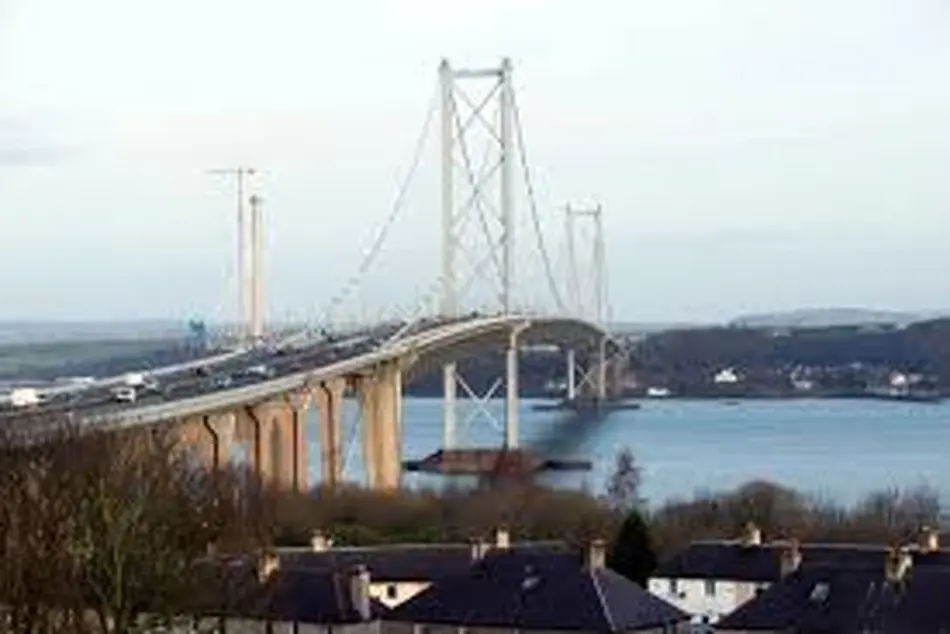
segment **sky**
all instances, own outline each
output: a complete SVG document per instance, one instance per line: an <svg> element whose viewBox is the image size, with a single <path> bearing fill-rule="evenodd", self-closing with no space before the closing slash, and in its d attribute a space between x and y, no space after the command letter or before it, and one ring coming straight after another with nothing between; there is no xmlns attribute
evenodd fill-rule
<svg viewBox="0 0 950 634"><path fill-rule="evenodd" d="M265 267L269 316L316 319L356 272L376 232L390 212L436 89L438 62L445 56L458 68L494 66L509 55L536 205L558 276L563 269L562 205L593 200L603 204L612 317L621 321L718 321L744 313L830 306L926 311L950 306L950 6L944 0L772 0L560 1L351 0L341 3L283 0L165 0L0 0L0 271L4 292L0 319L226 318L236 311L234 184L206 170L242 164L256 166L267 229ZM377 314L429 300L440 262L438 128L436 124L398 220L362 286L339 310ZM528 215L531 200L521 179L517 196L519 287L540 297L544 286Z"/></svg>

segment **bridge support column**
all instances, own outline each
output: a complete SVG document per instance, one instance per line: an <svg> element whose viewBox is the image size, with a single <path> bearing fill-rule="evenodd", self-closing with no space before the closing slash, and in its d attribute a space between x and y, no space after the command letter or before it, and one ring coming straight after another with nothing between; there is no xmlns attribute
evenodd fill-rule
<svg viewBox="0 0 950 634"><path fill-rule="evenodd" d="M318 428L321 457L321 485L332 488L339 486L342 479L343 466L342 461L342 413L343 397L346 386L346 380L341 378L328 381L323 383L314 390L313 395L318 417Z"/></svg>
<svg viewBox="0 0 950 634"><path fill-rule="evenodd" d="M600 337L597 358L597 372L595 390L596 388L596 397L598 401L602 402L606 401L607 393L607 359L606 355L607 339L604 337Z"/></svg>
<svg viewBox="0 0 950 634"><path fill-rule="evenodd" d="M249 460L252 469L264 486L288 489L293 488L296 480L294 453L295 444L294 433L296 428L294 424L295 410L284 401L274 401L251 407L244 407L238 417L238 438L248 446Z"/></svg>
<svg viewBox="0 0 950 634"><path fill-rule="evenodd" d="M450 363L443 366L443 448L448 449L456 448L457 440L457 375L456 377L457 367L455 363Z"/></svg>
<svg viewBox="0 0 950 634"><path fill-rule="evenodd" d="M243 407L233 412L236 419L236 437L238 442L245 447L247 468L257 476L262 478L263 460L263 436L262 421L255 407Z"/></svg>
<svg viewBox="0 0 950 634"><path fill-rule="evenodd" d="M402 464L402 371L399 362L383 363L373 375L360 378L358 384L362 412L364 456L368 487L377 490L397 490L401 484Z"/></svg>
<svg viewBox="0 0 950 634"><path fill-rule="evenodd" d="M307 410L312 401L310 393L303 392L288 395L286 405L289 409L288 421L289 425L284 437L290 444L284 446L289 448L289 471L285 468L284 473L288 475L290 479L289 483L291 490L297 493L306 493L309 489L309 456L307 438Z"/></svg>
<svg viewBox="0 0 950 634"><path fill-rule="evenodd" d="M519 371L518 346L518 330L513 330L510 335L506 355L506 398L505 421L505 447L511 449L517 448L519 443L519 423L518 419L519 397L518 393L519 387L518 375Z"/></svg>
<svg viewBox="0 0 950 634"><path fill-rule="evenodd" d="M576 354L574 348L569 348L566 353L567 394L566 395L567 400L572 401L576 400Z"/></svg>
<svg viewBox="0 0 950 634"><path fill-rule="evenodd" d="M236 432L236 417L230 413L209 414L203 417L203 424L210 439L211 455L210 465L216 472L226 468L231 464L232 456L232 450Z"/></svg>
<svg viewBox="0 0 950 634"><path fill-rule="evenodd" d="M177 441L179 449L185 453L195 466L211 469L217 467L216 458L217 454L213 432L206 424L207 416L196 415L186 417L176 424L173 432Z"/></svg>

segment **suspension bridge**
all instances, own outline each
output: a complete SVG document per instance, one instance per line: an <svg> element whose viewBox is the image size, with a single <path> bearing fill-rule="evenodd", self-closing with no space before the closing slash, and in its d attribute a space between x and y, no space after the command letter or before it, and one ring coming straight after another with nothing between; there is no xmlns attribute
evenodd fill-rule
<svg viewBox="0 0 950 634"><path fill-rule="evenodd" d="M163 385L125 403L111 397L122 376L48 391L42 403L25 411L6 405L0 417L39 427L67 418L105 429L172 427L210 466L219 467L231 461L237 444L245 448L251 466L267 484L298 490L308 489L307 412L315 409L319 433L321 485L332 486L342 481L344 462L342 415L344 397L356 397L367 485L377 489L398 489L403 473L402 433L413 421L403 420L403 383L419 373L441 368L443 383L443 456L459 456L459 394L477 405L504 390L503 451L519 450L518 385L519 350L530 345L556 345L565 351L567 395L572 400L585 390L594 401L608 396L608 369L619 347L610 339L602 209L566 207L563 225L555 215L553 224L539 210L508 58L495 68L457 69L444 60L439 67L437 87L414 151L411 166L391 209L354 273L314 319L296 332L275 340L265 335L261 196L254 192L252 167L214 171L237 176L239 307L243 347L225 354L149 371L149 376ZM393 306L391 318L342 331L332 325L346 303L365 291L366 277L375 269L387 273L381 258L389 235L404 218L408 190L419 168L436 118L439 123L440 268L430 284L406 306ZM459 370L459 361L491 349L505 352L505 372L485 394L476 394ZM560 259L549 250L552 225L563 227L566 255ZM581 275L583 246L589 246L591 279ZM587 222L594 232L591 241L578 241L578 226Z"/></svg>

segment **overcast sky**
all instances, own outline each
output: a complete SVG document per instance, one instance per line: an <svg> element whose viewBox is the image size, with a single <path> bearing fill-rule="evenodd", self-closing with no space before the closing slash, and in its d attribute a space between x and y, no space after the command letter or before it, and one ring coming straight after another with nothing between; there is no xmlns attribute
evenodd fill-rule
<svg viewBox="0 0 950 634"><path fill-rule="evenodd" d="M231 184L203 173L209 168L245 163L260 167L268 220L267 289L273 315L312 315L354 274L375 230L388 215L432 98L438 62L445 55L458 67L493 65L510 55L539 209L548 227L563 225L556 207L570 201L601 200L605 213L613 317L630 321L724 319L739 313L822 306L928 309L950 306L950 8L945 0L647 0L567 2L558 0L398 1L128 0L0 0L0 253L4 292L0 318L222 317L234 313L234 217ZM419 295L433 281L439 260L437 126L404 213L360 299L372 312ZM534 239L522 234L518 251L527 263ZM521 285L540 283L536 267L526 266ZM519 194L518 210L525 219L527 197ZM550 231L553 254L560 253L556 232Z"/></svg>

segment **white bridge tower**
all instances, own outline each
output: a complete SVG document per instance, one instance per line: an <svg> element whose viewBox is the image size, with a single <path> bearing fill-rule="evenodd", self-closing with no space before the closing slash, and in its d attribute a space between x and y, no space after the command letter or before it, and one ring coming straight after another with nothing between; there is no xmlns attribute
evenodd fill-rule
<svg viewBox="0 0 950 634"><path fill-rule="evenodd" d="M516 156L514 141L514 102L511 61L506 57L497 68L455 69L444 59L439 68L441 92L441 204L442 210L441 315L447 318L460 317L464 292L471 283L460 275L460 256L464 253L476 262L472 276L482 276L485 269L493 269L497 277L497 302L493 302L505 315L514 313L515 265L515 223L513 169ZM473 394L459 374L455 362L443 367L444 404L443 423L443 448L451 449L457 446L457 389L460 385L484 410L484 401L492 397L497 385L481 398ZM518 443L518 330L510 334L506 355L506 373L505 446L513 449ZM487 137L484 166L475 172L469 140L478 127ZM477 83L488 86L488 93L475 98L462 87ZM476 254L466 240L478 232L485 245ZM465 197L458 197L459 189L467 189ZM485 191L494 185L498 187L494 192Z"/></svg>

